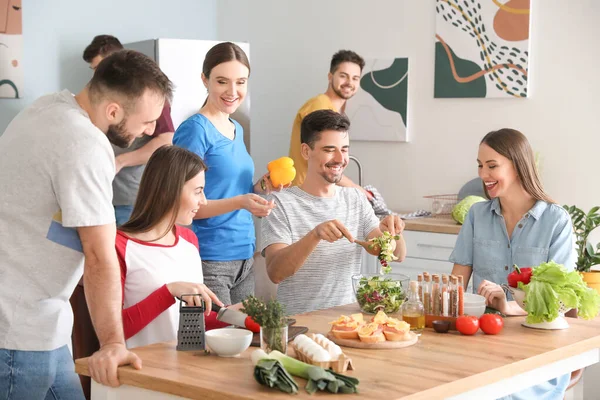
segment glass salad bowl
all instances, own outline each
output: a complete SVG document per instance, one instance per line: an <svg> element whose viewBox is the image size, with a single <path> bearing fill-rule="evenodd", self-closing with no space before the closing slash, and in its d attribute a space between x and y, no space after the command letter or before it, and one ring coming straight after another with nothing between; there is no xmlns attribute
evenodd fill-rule
<svg viewBox="0 0 600 400"><path fill-rule="evenodd" d="M409 277L403 274L391 273L389 274L360 274L352 276L352 283L355 295L361 310L366 313L373 314L382 309L386 314L390 314L399 312L402 304L407 296L408 285L410 281Z"/></svg>
<svg viewBox="0 0 600 400"><path fill-rule="evenodd" d="M521 324L526 327L538 329L553 330L565 329L569 327L568 323L564 316L572 308L568 308L560 301L559 316L552 321L548 322L534 323L529 323L525 322ZM515 300L521 308L525 309L525 292L520 289L511 287L507 285L502 285L505 289L509 291Z"/></svg>

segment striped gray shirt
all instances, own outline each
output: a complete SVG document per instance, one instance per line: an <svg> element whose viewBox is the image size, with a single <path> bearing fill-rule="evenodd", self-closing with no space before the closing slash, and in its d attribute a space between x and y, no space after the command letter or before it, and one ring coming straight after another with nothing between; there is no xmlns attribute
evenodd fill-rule
<svg viewBox="0 0 600 400"><path fill-rule="evenodd" d="M310 195L298 187L293 187L271 195L277 205L268 217L262 219L262 251L271 244L280 243L290 245L300 240L319 224L334 219L339 220L355 238L364 240L372 230L378 228L379 221L365 196L356 188L336 187L335 197L327 198ZM287 313L291 315L356 302L352 287L351 276L361 272L361 247L343 238L333 243L321 241L297 273L279 283L277 295L279 301L286 306Z"/></svg>

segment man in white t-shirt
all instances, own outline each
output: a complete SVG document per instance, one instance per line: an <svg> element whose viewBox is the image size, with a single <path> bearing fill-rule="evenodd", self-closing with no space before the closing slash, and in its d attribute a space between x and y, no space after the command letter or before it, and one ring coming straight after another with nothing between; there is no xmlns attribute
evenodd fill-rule
<svg viewBox="0 0 600 400"><path fill-rule="evenodd" d="M342 177L349 158L349 142L348 131L350 123L347 117L332 110L318 110L307 115L301 123L301 154L308 162L307 175L302 185L272 194L276 206L262 223L262 239L268 275L272 282L279 284L277 295L289 314L296 314L355 302L351 282L351 275L361 273L361 247L354 243L355 239L367 240L382 235L383 230L394 234L401 234L405 224L395 215L390 215L379 221L367 199L357 188L336 186ZM406 255L405 240L400 236L394 253L401 262Z"/></svg>
<svg viewBox="0 0 600 400"><path fill-rule="evenodd" d="M125 348L121 318L122 304L119 266L115 250L115 219L112 204L112 183L115 173L114 154L110 143L127 148L135 138L151 134L165 102L172 96L172 84L152 60L138 52L125 50L107 57L98 67L88 85L76 96L66 90L39 98L15 117L0 139L0 283L0 396L7 395L9 399L84 398L68 347L71 337L73 318L69 298L83 272L87 299L101 349L90 358L91 376L103 385L117 386L117 366L129 363L141 369L141 360Z"/></svg>

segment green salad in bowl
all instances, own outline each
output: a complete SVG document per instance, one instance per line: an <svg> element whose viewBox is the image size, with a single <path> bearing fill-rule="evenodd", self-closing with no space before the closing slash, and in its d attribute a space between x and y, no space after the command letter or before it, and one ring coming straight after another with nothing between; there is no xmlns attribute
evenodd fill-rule
<svg viewBox="0 0 600 400"><path fill-rule="evenodd" d="M383 310L386 314L399 312L400 308L406 297L406 292L410 279L407 275L391 273L386 275L381 274L367 275L361 274L352 276L352 282L354 291L361 310L366 313L375 314L378 310Z"/></svg>

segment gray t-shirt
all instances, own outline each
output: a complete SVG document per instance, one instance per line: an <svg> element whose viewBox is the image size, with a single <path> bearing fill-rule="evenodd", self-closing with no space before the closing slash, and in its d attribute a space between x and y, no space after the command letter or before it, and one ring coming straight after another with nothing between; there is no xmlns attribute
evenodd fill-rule
<svg viewBox="0 0 600 400"><path fill-rule="evenodd" d="M365 196L357 188L336 187L335 197L327 198L310 195L298 187L293 187L272 195L276 206L268 217L262 219L262 250L275 243L291 245L305 236L318 225L329 220L337 219L347 228L354 238L363 240L375 229L379 226L379 221ZM303 266L292 276L282 281L278 286L277 299L286 306L287 313L291 315L356 302L352 287L351 276L361 272L361 256L362 248L344 238L333 243L321 241L307 259Z"/></svg>
<svg viewBox="0 0 600 400"><path fill-rule="evenodd" d="M109 224L115 222L111 185L115 172L114 155L106 135L93 125L85 111L81 109L70 92L64 91L42 97L19 113L9 125L0 140L0 348L31 351L49 351L70 343L73 319L69 298L82 275L84 258L76 228Z"/></svg>
<svg viewBox="0 0 600 400"><path fill-rule="evenodd" d="M122 168L115 177L113 183L113 203L115 206L126 205L134 205L139 188L140 181L145 168L145 164ZM137 150L147 144L153 137L144 135L144 137L138 138L134 141L130 147L126 148L122 148L112 145L115 156Z"/></svg>

